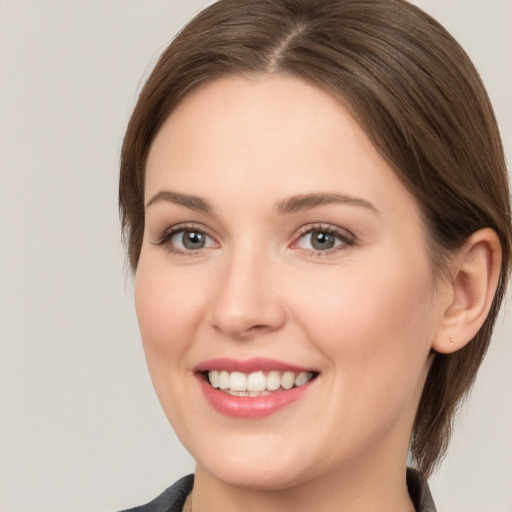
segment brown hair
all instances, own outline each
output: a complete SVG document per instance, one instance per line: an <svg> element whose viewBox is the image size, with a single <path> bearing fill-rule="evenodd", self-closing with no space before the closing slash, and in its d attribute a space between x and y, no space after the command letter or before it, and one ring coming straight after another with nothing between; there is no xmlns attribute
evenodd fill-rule
<svg viewBox="0 0 512 512"><path fill-rule="evenodd" d="M144 229L144 187L145 165L152 141L162 124L186 94L205 81L229 75L286 74L301 78L330 91L349 108L377 148L421 206L425 221L428 245L434 269L443 269L443 256L459 248L472 233L485 226L494 229L500 238L503 258L500 279L491 310L482 328L471 342L452 355L435 354L419 405L411 439L411 454L420 473L427 478L445 452L450 436L453 417L458 405L471 387L488 346L498 311L503 298L511 262L512 231L506 165L495 117L483 84L468 56L442 26L419 9L403 0L220 0L204 10L185 27L164 52L142 90L127 129L122 149L119 198L122 224L132 270L137 267Z"/></svg>

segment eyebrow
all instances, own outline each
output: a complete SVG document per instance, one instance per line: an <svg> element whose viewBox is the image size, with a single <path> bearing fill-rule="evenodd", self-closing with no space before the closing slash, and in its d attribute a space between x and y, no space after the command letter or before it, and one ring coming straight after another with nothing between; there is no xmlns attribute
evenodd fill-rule
<svg viewBox="0 0 512 512"><path fill-rule="evenodd" d="M348 195L336 193L310 193L312 194L297 195L287 198L278 202L276 207L278 214L287 214L332 204L341 204L362 207L379 214L380 213L374 205L363 199ZM193 210L206 213L212 212L213 208L207 200L198 196L178 193L166 189L155 194L146 204L146 208L154 204L161 202L169 202L186 207Z"/></svg>
<svg viewBox="0 0 512 512"><path fill-rule="evenodd" d="M147 208L152 205L161 202L169 202L186 207L193 210L203 212L211 212L212 208L209 202L202 198L197 196L172 192L173 191L164 190L157 193L147 202L146 207Z"/></svg>
<svg viewBox="0 0 512 512"><path fill-rule="evenodd" d="M340 204L363 207L378 214L380 213L374 205L364 199L342 194L334 193L311 193L313 194L297 195L278 202L277 207L278 212L284 214L293 213L298 211L312 209L321 206L332 204Z"/></svg>

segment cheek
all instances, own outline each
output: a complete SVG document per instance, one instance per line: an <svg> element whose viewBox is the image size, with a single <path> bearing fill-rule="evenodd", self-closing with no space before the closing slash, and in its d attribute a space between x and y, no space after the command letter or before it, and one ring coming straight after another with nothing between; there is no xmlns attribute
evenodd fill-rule
<svg viewBox="0 0 512 512"><path fill-rule="evenodd" d="M404 272L404 266L398 260L385 266L377 265L348 268L339 275L317 281L308 290L307 303L297 303L296 308L302 308L297 316L310 337L330 362L338 380L336 387L350 390L351 396L359 396L363 393L373 393L376 402L392 389L403 401L404 395L414 388L428 357L435 324L432 284L427 264L412 269L409 261L409 271Z"/></svg>
<svg viewBox="0 0 512 512"><path fill-rule="evenodd" d="M396 424L404 425L404 431L410 428L417 407L418 393L422 388L430 345L432 313L431 298L428 292L431 283L413 275L388 274L377 279L375 275L352 272L350 277L346 276L342 284L326 283L322 290L309 295L309 320L302 324L330 364L332 370L325 374L329 376L332 393L331 402L336 404L330 412L330 422L340 437L340 442L345 438L357 444L356 439L378 439L380 435L393 429Z"/></svg>
<svg viewBox="0 0 512 512"><path fill-rule="evenodd" d="M189 380L191 368L190 356L193 349L199 326L204 315L204 309L209 283L205 280L194 279L188 272L170 272L168 266L157 258L145 257L143 250L138 267L135 282L135 304L146 360L153 385L162 407L171 423L178 432L191 402L183 399L190 390L186 387Z"/></svg>
<svg viewBox="0 0 512 512"><path fill-rule="evenodd" d="M157 261L146 260L141 256L135 280L135 305L144 348L152 374L156 365L163 366L172 360L176 364L183 360L176 357L183 354L190 345L196 328L204 313L202 305L205 301L206 289L196 280L191 279L187 272L169 272L168 268Z"/></svg>

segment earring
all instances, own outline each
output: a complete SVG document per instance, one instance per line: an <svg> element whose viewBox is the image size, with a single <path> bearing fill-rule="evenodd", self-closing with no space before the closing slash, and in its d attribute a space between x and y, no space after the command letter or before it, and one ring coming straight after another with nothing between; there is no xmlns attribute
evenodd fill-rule
<svg viewBox="0 0 512 512"><path fill-rule="evenodd" d="M450 345L453 345L454 341L454 336L449 336L449 339Z"/></svg>

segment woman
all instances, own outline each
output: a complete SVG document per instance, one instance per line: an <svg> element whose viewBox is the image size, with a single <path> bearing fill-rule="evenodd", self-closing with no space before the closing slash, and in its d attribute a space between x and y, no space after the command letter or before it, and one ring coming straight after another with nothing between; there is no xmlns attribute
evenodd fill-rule
<svg viewBox="0 0 512 512"><path fill-rule="evenodd" d="M131 267L136 273L136 307L147 361L158 397L173 427L197 463L195 475L182 480L140 511L327 510L435 511L426 481L447 448L454 411L470 388L486 350L505 289L511 262L512 233L506 167L493 112L480 79L465 53L437 22L404 1L221 0L198 14L165 51L141 93L124 140L121 166L120 205ZM408 455L414 469L406 470Z"/></svg>

